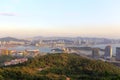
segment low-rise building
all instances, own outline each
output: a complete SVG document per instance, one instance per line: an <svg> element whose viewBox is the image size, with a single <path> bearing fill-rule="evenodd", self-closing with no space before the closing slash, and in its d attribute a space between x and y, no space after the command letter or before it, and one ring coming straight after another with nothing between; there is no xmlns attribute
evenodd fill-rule
<svg viewBox="0 0 120 80"><path fill-rule="evenodd" d="M16 65L17 64L23 63L29 60L26 58L22 58L20 59L15 59L8 62L4 62L4 66Z"/></svg>
<svg viewBox="0 0 120 80"><path fill-rule="evenodd" d="M25 50L26 54L27 52L27 57L33 57L37 56L40 52L37 48L36 50Z"/></svg>

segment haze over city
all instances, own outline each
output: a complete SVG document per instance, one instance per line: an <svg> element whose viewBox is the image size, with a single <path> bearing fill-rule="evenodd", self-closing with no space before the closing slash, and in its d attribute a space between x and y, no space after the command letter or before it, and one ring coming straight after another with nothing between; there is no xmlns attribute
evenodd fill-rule
<svg viewBox="0 0 120 80"><path fill-rule="evenodd" d="M0 0L0 80L120 80L120 22L120 0Z"/></svg>
<svg viewBox="0 0 120 80"><path fill-rule="evenodd" d="M116 38L120 38L119 36L120 32L120 22L119 24L120 18L120 0L56 0L43 0L45 1L37 0L0 0L0 35L1 33L0 37L6 36L21 37L26 37L41 36L39 35L46 36L66 36L73 37L77 36L94 37L99 37Z"/></svg>

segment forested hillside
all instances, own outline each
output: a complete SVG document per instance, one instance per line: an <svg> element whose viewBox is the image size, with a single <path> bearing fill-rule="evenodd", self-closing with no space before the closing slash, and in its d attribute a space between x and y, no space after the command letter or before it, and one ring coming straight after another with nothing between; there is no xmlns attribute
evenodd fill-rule
<svg viewBox="0 0 120 80"><path fill-rule="evenodd" d="M114 65L100 61L92 60L87 59L79 56L75 54L47 54L49 55L42 56L38 56L33 59L31 59L27 62L26 63L14 66L4 67L5 68L0 68L0 80L66 80L67 77L71 79L72 80L120 80L120 68L114 66Z"/></svg>

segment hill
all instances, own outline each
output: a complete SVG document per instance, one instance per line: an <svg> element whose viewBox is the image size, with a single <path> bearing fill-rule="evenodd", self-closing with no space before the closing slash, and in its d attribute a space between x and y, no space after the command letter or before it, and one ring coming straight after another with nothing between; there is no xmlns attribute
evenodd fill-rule
<svg viewBox="0 0 120 80"><path fill-rule="evenodd" d="M4 68L0 68L0 80L66 80L66 77L68 77L72 80L120 80L120 68L117 67L111 64L107 63L97 60L90 60L79 56L75 54L47 54L49 55L42 56L38 56L33 59L31 59L27 62L26 63L14 66L12 66Z"/></svg>
<svg viewBox="0 0 120 80"><path fill-rule="evenodd" d="M11 37L3 37L5 38L0 38L0 41L4 42L3 41L9 42L10 41L15 41L24 42L28 40L18 39Z"/></svg>

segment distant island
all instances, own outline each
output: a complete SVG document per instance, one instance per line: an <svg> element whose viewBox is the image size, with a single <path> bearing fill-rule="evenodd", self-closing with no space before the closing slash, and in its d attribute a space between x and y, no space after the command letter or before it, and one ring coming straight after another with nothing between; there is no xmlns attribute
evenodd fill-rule
<svg viewBox="0 0 120 80"><path fill-rule="evenodd" d="M28 40L19 39L12 37L2 37L4 38L0 38L1 43L2 42L5 41L6 42L13 41L24 42Z"/></svg>

